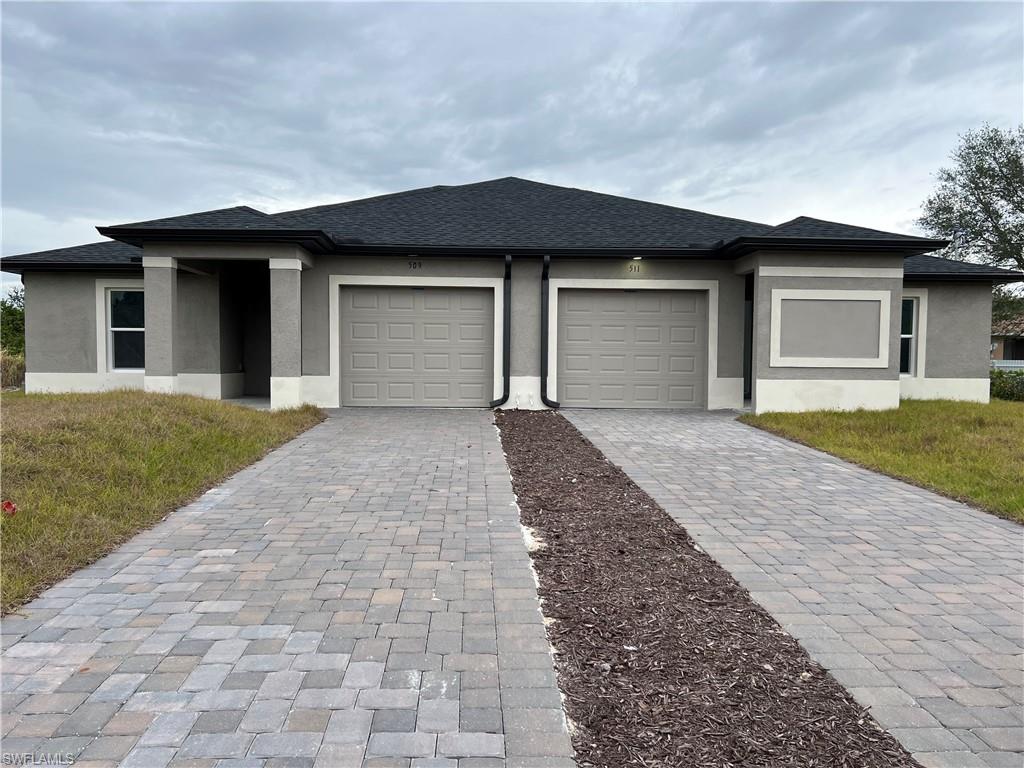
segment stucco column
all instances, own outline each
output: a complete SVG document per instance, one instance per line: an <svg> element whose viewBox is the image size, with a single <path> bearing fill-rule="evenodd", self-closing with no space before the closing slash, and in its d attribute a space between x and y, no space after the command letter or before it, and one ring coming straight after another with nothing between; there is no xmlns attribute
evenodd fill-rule
<svg viewBox="0 0 1024 768"><path fill-rule="evenodd" d="M177 262L175 258L158 256L143 256L144 276L145 360L144 390L168 393L176 390L176 374L175 349L177 317Z"/></svg>
<svg viewBox="0 0 1024 768"><path fill-rule="evenodd" d="M272 258L269 260L270 276L271 374L270 387L272 409L295 407L302 404L301 303L301 273L304 265L302 259Z"/></svg>

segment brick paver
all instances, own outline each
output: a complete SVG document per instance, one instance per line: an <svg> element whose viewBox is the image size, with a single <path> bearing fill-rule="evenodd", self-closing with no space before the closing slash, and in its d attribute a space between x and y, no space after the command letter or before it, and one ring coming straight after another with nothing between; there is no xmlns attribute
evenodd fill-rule
<svg viewBox="0 0 1024 768"><path fill-rule="evenodd" d="M349 766L572 766L571 752L512 488L490 412L481 410L344 409L97 563L76 573L3 622L3 752L76 759L79 766ZM543 746L538 752L535 722L545 723Z"/></svg>
<svg viewBox="0 0 1024 768"><path fill-rule="evenodd" d="M738 423L730 413L572 410L563 413L600 449L649 493L859 700L926 766L1021 766L1023 749L1022 696L1024 646L1022 528L929 492L849 464Z"/></svg>

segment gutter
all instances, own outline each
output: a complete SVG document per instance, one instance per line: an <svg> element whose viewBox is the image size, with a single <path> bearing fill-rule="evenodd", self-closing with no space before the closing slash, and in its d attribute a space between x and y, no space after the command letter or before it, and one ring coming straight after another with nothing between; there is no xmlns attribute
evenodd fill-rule
<svg viewBox="0 0 1024 768"><path fill-rule="evenodd" d="M904 272L904 281L923 282L967 282L999 284L1006 284L1018 282L1024 282L1024 273L956 273L938 273L934 272L922 273Z"/></svg>
<svg viewBox="0 0 1024 768"><path fill-rule="evenodd" d="M333 252L335 247L333 240L321 230L315 229L306 230L279 228L161 228L131 228L120 226L96 227L99 234L117 241L140 247L146 242L187 242L198 243L221 242L270 242L300 245L312 253L321 254Z"/></svg>
<svg viewBox="0 0 1024 768"><path fill-rule="evenodd" d="M55 260L51 261L30 261L20 260L15 257L7 257L0 260L0 270L16 274L22 274L26 272L110 272L142 273L142 265L141 260L129 262L75 262Z"/></svg>
<svg viewBox="0 0 1024 768"><path fill-rule="evenodd" d="M916 239L889 239L823 238L801 237L786 238L782 237L759 237L744 236L734 239L719 247L717 254L722 257L737 257L761 250L813 251L817 250L866 252L871 253L899 253L906 256L923 254L944 248L950 243L946 240L922 238Z"/></svg>
<svg viewBox="0 0 1024 768"><path fill-rule="evenodd" d="M542 403L549 408L558 409L560 404L548 396L548 346L550 317L549 308L549 279L550 255L546 253L543 257L543 264L541 284L541 334L540 345L541 349L540 372L540 395Z"/></svg>
<svg viewBox="0 0 1024 768"><path fill-rule="evenodd" d="M510 396L510 368L511 346L511 268L512 258L511 254L506 254L503 284L503 340L502 345L503 367L503 393L500 398L489 403L491 408L499 408L507 402Z"/></svg>

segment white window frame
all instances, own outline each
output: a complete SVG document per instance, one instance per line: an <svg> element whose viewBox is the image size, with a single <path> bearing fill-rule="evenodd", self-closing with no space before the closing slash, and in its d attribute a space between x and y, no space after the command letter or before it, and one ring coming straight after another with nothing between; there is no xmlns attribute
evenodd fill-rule
<svg viewBox="0 0 1024 768"><path fill-rule="evenodd" d="M144 281L140 279L96 280L96 301L97 373L133 374L144 373L144 368L114 368L113 363L113 348L112 335L115 330L145 331L145 321L142 328L112 328L111 323L110 295L112 291L140 291L144 293Z"/></svg>
<svg viewBox="0 0 1024 768"><path fill-rule="evenodd" d="M900 339L904 338L902 331L902 299L915 299L914 341L912 347L912 371L908 373L900 373L901 378L925 378L925 372L927 327L928 303L928 292L926 288L904 290L901 299L901 308Z"/></svg>
<svg viewBox="0 0 1024 768"><path fill-rule="evenodd" d="M771 289L770 348L769 366L775 368L889 368L889 339L892 292L888 290L826 290L804 289ZM879 325L878 354L875 358L825 357L783 357L781 348L782 302L787 300L863 301L879 304Z"/></svg>

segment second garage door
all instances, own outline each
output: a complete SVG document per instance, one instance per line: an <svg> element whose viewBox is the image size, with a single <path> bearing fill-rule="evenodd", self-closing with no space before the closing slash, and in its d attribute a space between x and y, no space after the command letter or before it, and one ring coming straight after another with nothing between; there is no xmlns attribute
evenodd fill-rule
<svg viewBox="0 0 1024 768"><path fill-rule="evenodd" d="M430 406L487 406L493 393L493 291L473 288L354 286L341 289L341 405Z"/></svg>
<svg viewBox="0 0 1024 768"><path fill-rule="evenodd" d="M558 295L558 398L565 406L672 408L702 407L706 404L707 318L706 293L698 291L612 290L562 289Z"/></svg>

